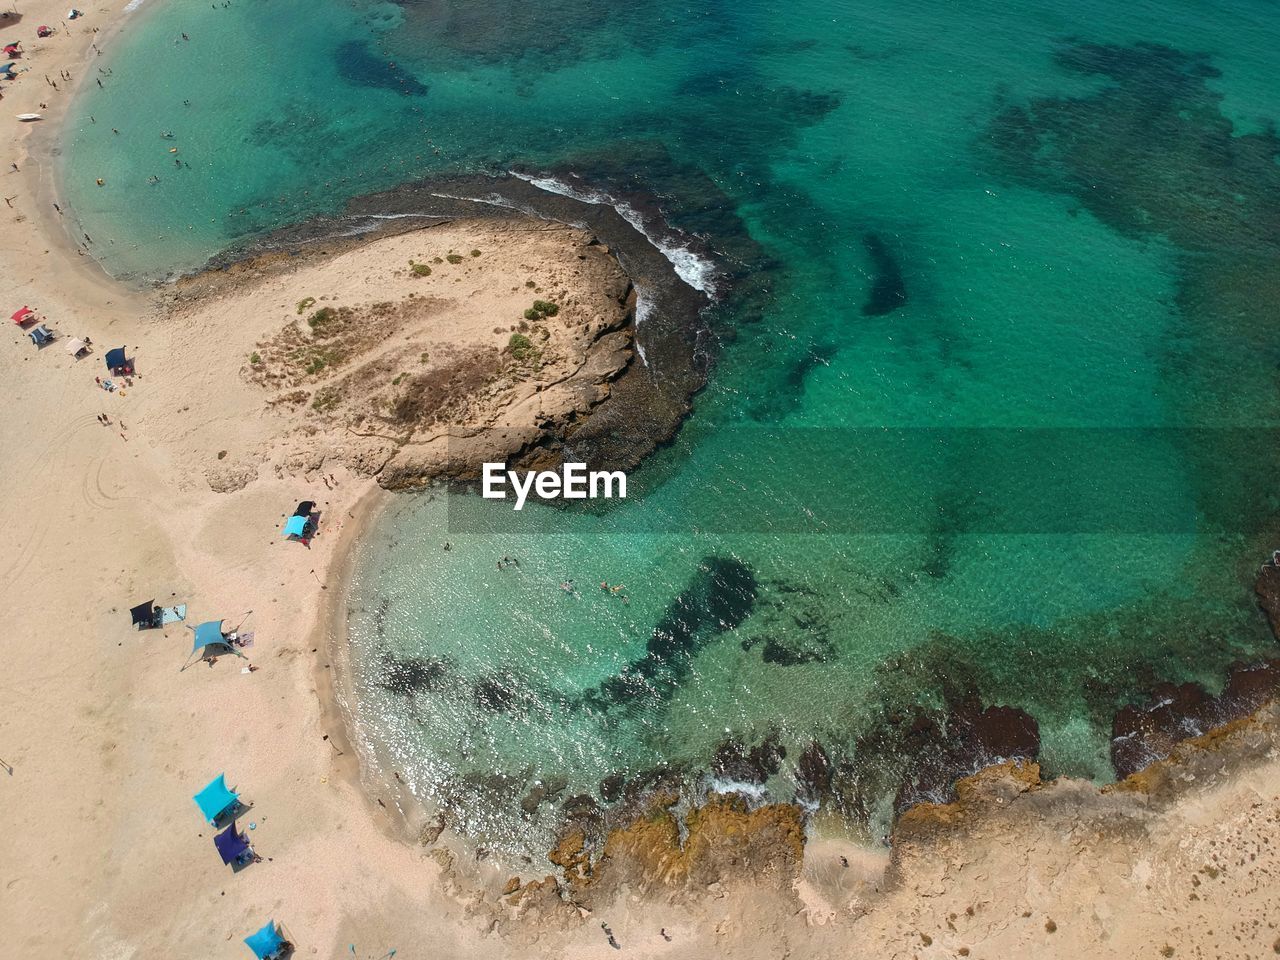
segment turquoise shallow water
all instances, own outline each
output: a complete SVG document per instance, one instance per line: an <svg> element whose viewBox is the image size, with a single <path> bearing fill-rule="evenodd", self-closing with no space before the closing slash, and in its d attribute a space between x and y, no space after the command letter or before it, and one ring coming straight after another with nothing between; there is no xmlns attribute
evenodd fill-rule
<svg viewBox="0 0 1280 960"><path fill-rule="evenodd" d="M522 813L518 802L539 779L573 795L665 763L700 770L727 735L753 743L775 730L793 758L815 737L844 759L865 808L882 809L893 788L894 725L914 710L940 710L961 689L1035 715L1049 771L1106 778L1111 714L1162 678L1218 684L1228 663L1273 652L1250 587L1278 506L1268 484L1277 414L1280 165L1270 123L1280 115L1280 89L1270 80L1280 31L1266 3L1089 4L713 3L696 8L655 0L616 10L583 0L533 4L234 1L230 7L170 4L148 8L102 60L104 89L86 93L66 146L66 193L110 271L149 278L194 267L228 244L412 178L492 171L576 169L601 189L653 194L676 226L700 232L713 251L751 249L752 296L728 288L715 313L729 337L680 437L632 478L632 498L612 511L510 510L469 496L403 498L363 543L351 605L359 722L368 741L424 796L452 803L463 826L511 848L539 847L552 805ZM676 625L690 644L638 689L610 686ZM719 602L733 609L728 628L699 619ZM706 217L706 191L733 217ZM769 786L789 796L786 765Z"/></svg>

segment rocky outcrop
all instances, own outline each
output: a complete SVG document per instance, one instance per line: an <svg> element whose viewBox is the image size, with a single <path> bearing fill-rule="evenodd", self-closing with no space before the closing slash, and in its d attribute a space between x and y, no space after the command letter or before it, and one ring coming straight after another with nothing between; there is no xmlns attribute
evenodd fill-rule
<svg viewBox="0 0 1280 960"><path fill-rule="evenodd" d="M1024 760L1010 760L986 767L971 775L957 780L955 784L955 800L945 803L920 803L903 812L895 822L893 838L895 844L924 840L941 831L950 830L966 819L987 813L992 806L1002 806L1018 795L1041 787L1040 768L1036 762Z"/></svg>
<svg viewBox="0 0 1280 960"><path fill-rule="evenodd" d="M1273 634L1280 638L1280 567L1270 563L1262 565L1255 583L1255 591L1259 605L1267 618Z"/></svg>
<svg viewBox="0 0 1280 960"><path fill-rule="evenodd" d="M776 731L771 731L760 744L748 748L737 738L729 738L723 741L713 754L710 765L711 772L714 776L739 783L762 784L777 773L787 753Z"/></svg>
<svg viewBox="0 0 1280 960"><path fill-rule="evenodd" d="M625 884L641 890L705 888L712 885L763 884L787 887L797 874L804 854L803 812L793 805L771 804L751 810L740 796L713 795L707 802L689 811L683 821L685 839L681 840L681 824L673 810L676 798L672 793L657 796L649 812L628 825L609 832L601 856L594 868L597 883L605 886Z"/></svg>
<svg viewBox="0 0 1280 960"><path fill-rule="evenodd" d="M1112 725L1111 758L1117 777L1123 779L1141 770L1152 762L1167 757L1178 743L1205 734L1214 728L1250 714L1280 692L1280 658L1257 664L1235 664L1230 668L1227 682L1221 694L1215 697L1197 683L1161 684L1155 687L1150 698L1144 704L1125 706L1115 714Z"/></svg>
<svg viewBox="0 0 1280 960"><path fill-rule="evenodd" d="M645 808L637 815L607 833L601 842L592 845L583 829L569 828L548 858L561 869L566 897L578 904L606 903L623 888L645 895L665 895L741 885L768 885L787 890L798 875L803 858L804 836L803 811L790 804L773 804L751 809L741 796L714 795L682 816L676 812L680 797L675 791L659 791L651 795Z"/></svg>
<svg viewBox="0 0 1280 960"><path fill-rule="evenodd" d="M919 803L948 798L959 780L987 766L1011 760L1034 760L1039 754L1039 729L1035 719L1020 709L1004 706L983 707L974 697L956 706L941 728L926 719L913 729L919 744L913 769L899 790L894 807L901 812Z"/></svg>

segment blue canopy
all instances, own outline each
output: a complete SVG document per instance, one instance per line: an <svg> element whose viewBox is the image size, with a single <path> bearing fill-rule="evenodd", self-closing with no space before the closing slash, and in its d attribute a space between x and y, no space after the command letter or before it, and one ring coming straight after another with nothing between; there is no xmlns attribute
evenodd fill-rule
<svg viewBox="0 0 1280 960"><path fill-rule="evenodd" d="M232 864L250 851L250 845L247 839L239 832L234 822L223 831L215 836L214 843L221 857L224 864Z"/></svg>
<svg viewBox="0 0 1280 960"><path fill-rule="evenodd" d="M288 519L284 527L284 536L302 538L305 536L307 521L307 517L303 516L295 515Z"/></svg>
<svg viewBox="0 0 1280 960"><path fill-rule="evenodd" d="M10 72L15 65L13 61L0 66L0 72Z"/></svg>
<svg viewBox="0 0 1280 960"><path fill-rule="evenodd" d="M113 348L106 353L105 358L106 367L110 370L114 370L126 366L127 362L126 353L124 348Z"/></svg>
<svg viewBox="0 0 1280 960"><path fill-rule="evenodd" d="M235 806L239 801L239 795L228 788L225 783L224 774L220 774L198 793L192 797L208 822L212 824L224 813Z"/></svg>
<svg viewBox="0 0 1280 960"><path fill-rule="evenodd" d="M220 645L230 649L230 646L222 632L222 620L203 623L194 628L194 641L193 652L198 651L202 648L210 646Z"/></svg>
<svg viewBox="0 0 1280 960"><path fill-rule="evenodd" d="M259 960L268 960L278 955L285 944L284 938L274 920L270 920L266 925L255 933L245 938L245 942Z"/></svg>

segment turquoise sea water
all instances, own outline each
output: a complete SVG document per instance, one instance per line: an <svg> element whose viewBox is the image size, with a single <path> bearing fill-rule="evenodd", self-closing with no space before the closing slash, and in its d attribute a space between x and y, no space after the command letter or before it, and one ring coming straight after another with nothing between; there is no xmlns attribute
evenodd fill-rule
<svg viewBox="0 0 1280 960"><path fill-rule="evenodd" d="M774 731L793 759L816 738L841 762L863 809L882 809L895 788L903 717L953 701L958 689L1035 715L1048 771L1106 778L1111 714L1164 678L1219 686L1228 663L1274 652L1252 600L1251 577L1273 531L1277 502L1265 479L1274 459L1280 307L1280 87L1272 81L1280 28L1263 0L1216 4L850 2L643 4L234 0L230 6L153 2L101 59L103 87L83 96L65 148L65 192L108 270L152 278L195 267L226 245L410 179L478 172L575 170L600 190L653 195L676 227L699 232L712 251L753 249L751 263L722 263L715 320L722 344L707 387L679 438L632 477L631 499L614 510L561 511L532 504L517 524L506 506L463 495L402 498L362 545L351 605L358 720L367 739L422 796L451 804L461 825L514 850L543 843L553 804L522 812L518 803L539 780L562 798L666 764L699 771L728 735L754 744ZM634 687L636 665L674 632L686 645ZM735 271L755 278L749 300L725 279ZM704 610L731 611L729 626L704 621ZM787 764L769 786L788 797ZM708 190L727 217L706 217Z"/></svg>

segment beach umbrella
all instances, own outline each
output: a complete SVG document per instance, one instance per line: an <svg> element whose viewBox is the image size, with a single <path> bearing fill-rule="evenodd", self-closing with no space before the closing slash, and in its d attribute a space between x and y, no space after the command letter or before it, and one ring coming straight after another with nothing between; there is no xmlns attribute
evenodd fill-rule
<svg viewBox="0 0 1280 960"><path fill-rule="evenodd" d="M306 533L307 517L300 515L294 515L288 519L284 527L284 534L285 538L294 538L301 539L305 538Z"/></svg>
<svg viewBox="0 0 1280 960"><path fill-rule="evenodd" d="M245 938L245 942L258 960L271 960L282 954L286 944L278 925L273 920L269 920L261 929Z"/></svg>
<svg viewBox="0 0 1280 960"><path fill-rule="evenodd" d="M239 802L239 797L237 793L226 786L224 774L220 774L192 798L210 824L215 824L218 819L228 811L234 809Z"/></svg>
<svg viewBox="0 0 1280 960"><path fill-rule="evenodd" d="M252 851L249 841L239 832L234 822L214 837L214 844L224 864L235 864Z"/></svg>
<svg viewBox="0 0 1280 960"><path fill-rule="evenodd" d="M224 634L222 630L222 620L205 622L197 626L187 625L194 633L192 654L200 653L202 659L220 656L227 652L238 657L244 657L232 644ZM189 655L187 664L180 668L184 671L191 663Z"/></svg>
<svg viewBox="0 0 1280 960"><path fill-rule="evenodd" d="M10 74L15 64L12 62L0 66L0 72Z"/></svg>
<svg viewBox="0 0 1280 960"><path fill-rule="evenodd" d="M147 601L130 608L130 613L132 625L141 629L147 629L154 626L155 616L153 601Z"/></svg>

